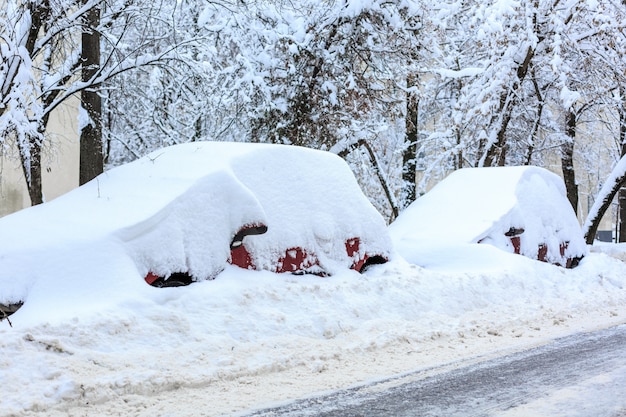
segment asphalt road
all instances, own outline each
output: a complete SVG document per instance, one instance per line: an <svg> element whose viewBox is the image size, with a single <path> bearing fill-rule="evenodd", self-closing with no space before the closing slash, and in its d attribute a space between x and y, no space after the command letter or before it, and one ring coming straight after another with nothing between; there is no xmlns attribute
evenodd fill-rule
<svg viewBox="0 0 626 417"><path fill-rule="evenodd" d="M461 363L423 370L373 383L320 396L302 399L280 407L261 410L246 415L259 417L280 416L368 417L497 416L539 399L545 398L556 391L581 384L592 379L623 369L626 374L626 325L616 327L591 333L582 333L556 340L548 345L477 363ZM605 401L611 397L626 398L626 387L616 387L605 381L609 393L596 401ZM610 408L611 412L603 415L626 416L626 410L621 406ZM566 410L563 415L572 415Z"/></svg>

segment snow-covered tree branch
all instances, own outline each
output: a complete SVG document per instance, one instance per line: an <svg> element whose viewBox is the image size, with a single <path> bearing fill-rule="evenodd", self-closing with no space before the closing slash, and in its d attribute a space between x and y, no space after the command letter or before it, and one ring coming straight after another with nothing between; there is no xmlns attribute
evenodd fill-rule
<svg viewBox="0 0 626 417"><path fill-rule="evenodd" d="M66 0L54 2L39 0L24 2L17 0L7 0L6 6L0 14L0 127L0 145L5 149L13 142L18 149L32 204L43 203L41 176L41 151L47 139L46 131L50 115L56 108L82 92L81 100L89 94L97 98L106 84L120 74L153 65L170 65L180 44L190 42L186 37L177 42L162 44L163 33L170 34L171 30L163 28L163 13L174 13L175 6L165 2L161 3L141 0L128 0L124 2L97 0ZM93 54L100 41L81 52L81 34L98 34L107 40L102 49L103 54L95 56L86 64L86 54ZM88 123L81 123L81 127L100 125L102 120L92 120ZM96 136L94 144L101 146L102 138ZM103 171L96 167L95 173Z"/></svg>

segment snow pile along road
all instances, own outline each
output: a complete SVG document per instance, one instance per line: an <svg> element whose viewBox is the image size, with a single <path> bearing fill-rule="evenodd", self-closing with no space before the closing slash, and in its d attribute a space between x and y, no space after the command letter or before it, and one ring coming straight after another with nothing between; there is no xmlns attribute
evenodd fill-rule
<svg viewBox="0 0 626 417"><path fill-rule="evenodd" d="M227 414L318 391L492 351L538 343L546 338L626 321L626 267L621 262L602 254L592 253L576 269L570 270L499 252L488 245L474 245L466 250L503 266L501 272L433 272L398 260L372 268L363 276L351 271L328 278L284 275L229 268L215 279L177 288L154 289L112 308L83 310L81 315L67 320L53 321L55 311L41 311L41 322L10 328L5 320L0 328L0 383L3 388L0 415L117 415L214 415Z"/></svg>

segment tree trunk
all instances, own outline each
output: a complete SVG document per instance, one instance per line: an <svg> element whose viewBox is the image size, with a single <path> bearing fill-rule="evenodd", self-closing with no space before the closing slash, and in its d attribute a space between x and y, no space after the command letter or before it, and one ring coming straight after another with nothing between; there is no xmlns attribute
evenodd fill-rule
<svg viewBox="0 0 626 417"><path fill-rule="evenodd" d="M20 145L20 152L21 164L27 187L31 203L32 206L44 203L43 202L42 182L41 159L41 144L37 138L29 138L28 149L23 149ZM29 155L26 159L25 155Z"/></svg>
<svg viewBox="0 0 626 417"><path fill-rule="evenodd" d="M512 109L511 106L507 106L501 105L505 112L502 116L502 121L499 127L496 138L496 142L491 145L486 154L484 162L484 166L488 167L495 166L505 166L506 162L506 131L511 118L511 113Z"/></svg>
<svg viewBox="0 0 626 417"><path fill-rule="evenodd" d="M626 172L624 171L626 158L622 158L614 170L620 172L617 174L611 174L612 180L603 187L598 196L595 202L589 211L589 215L583 227L583 231L585 235L585 240L588 245L592 245L598 231L598 227L602 218L611 204L618 190L626 184Z"/></svg>
<svg viewBox="0 0 626 417"><path fill-rule="evenodd" d="M508 125L511 121L515 98L518 90L522 84L531 66L531 62L535 51L532 47L528 47L524 61L520 63L516 70L516 75L517 79L513 83L510 90L504 91L500 97L500 101L498 111L495 116L499 122L497 126L496 140L486 151L484 161L481 166L503 166L506 164L507 136L506 136Z"/></svg>
<svg viewBox="0 0 626 417"><path fill-rule="evenodd" d="M536 142L538 140L537 135L541 123L544 106L545 104L541 88L540 88L534 68L532 68L531 73L531 79L534 89L537 100L537 111L534 123L530 133L528 137L528 146L526 158L525 165L531 165L532 160Z"/></svg>
<svg viewBox="0 0 626 417"><path fill-rule="evenodd" d="M47 119L38 125L38 137L31 137L27 138L25 143L18 141L20 160L29 195L32 206L43 203L42 179L41 164L41 151ZM43 3L31 2L28 6L31 19L31 23L27 37L24 41L23 46L31 57L37 41L37 37L41 30L50 13L50 7L48 3ZM11 78L8 82L9 90L13 88L15 79ZM0 116L7 108L3 106L0 110ZM12 74L15 77L17 71Z"/></svg>
<svg viewBox="0 0 626 417"><path fill-rule="evenodd" d="M618 230L617 243L626 242L626 187L622 186L618 193L618 213L619 217L618 224Z"/></svg>
<svg viewBox="0 0 626 417"><path fill-rule="evenodd" d="M399 215L400 209L395 198L394 197L383 174L382 169L374 151L365 139L359 139L359 140L351 144L336 154L345 159L347 155L359 147L363 146L368 153L370 161L372 165L390 205L392 213L389 222L392 222Z"/></svg>
<svg viewBox="0 0 626 417"><path fill-rule="evenodd" d="M572 109L568 109L566 117L566 129L567 139L561 146L561 155L562 171L568 199L573 208L575 213L577 213L578 201L578 187L576 183L575 172L573 162L573 154L576 131L576 115Z"/></svg>
<svg viewBox="0 0 626 417"><path fill-rule="evenodd" d="M96 84L91 88L86 89L81 92L81 104L87 115L89 120L82 123L80 134L80 152L79 185L85 184L104 171L104 162L102 136L102 105L98 85ZM82 81L87 82L97 75L100 69L100 35L98 31L98 27L100 20L100 10L97 6L86 12L82 36L82 47L81 51L82 65Z"/></svg>
<svg viewBox="0 0 626 417"><path fill-rule="evenodd" d="M402 178L403 176L404 197L403 206L406 207L416 199L416 167L417 151L418 129L418 122L419 100L416 92L412 89L416 86L417 76L412 74L407 77L407 95L405 123L406 140L405 141L405 148L403 152L403 165Z"/></svg>
<svg viewBox="0 0 626 417"><path fill-rule="evenodd" d="M621 157L626 156L626 100L624 94L626 94L626 87L620 85L620 96L622 99L619 109L619 116L620 124L619 137L621 145ZM619 226L618 228L619 232L617 237L619 242L626 242L626 188L622 187L619 191L618 200Z"/></svg>

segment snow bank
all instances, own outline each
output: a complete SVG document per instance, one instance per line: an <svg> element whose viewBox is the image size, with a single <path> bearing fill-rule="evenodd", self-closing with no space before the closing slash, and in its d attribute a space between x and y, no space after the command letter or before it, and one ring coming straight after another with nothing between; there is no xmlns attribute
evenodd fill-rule
<svg viewBox="0 0 626 417"><path fill-rule="evenodd" d="M220 228L229 222L205 226L200 216L210 219L214 212L196 213L202 191L226 205L231 195L249 196L243 186L232 192L230 184L253 184L255 178L239 174L253 156L237 149L227 168L221 159L211 166L176 163L177 157L157 154L121 169L135 174L133 166L173 168L168 182L149 175L135 179L116 169L68 196L0 220L0 288L2 299L26 299L26 303L13 317L13 328L6 321L0 322L0 416L137 415L232 416L247 409L394 374L541 343L554 336L626 322L626 264L603 253L590 252L576 269L567 269L508 253L490 245L453 241L444 252L432 245L421 244L419 260L428 263L424 268L395 255L387 264L373 266L363 274L344 268L327 278L247 270L228 265L214 280L201 281L185 287L155 288L145 284L138 266L161 258L140 258L166 245L168 254L200 243L163 239L165 229L189 228L184 232L207 237L205 227ZM321 189L309 189L313 202L298 201L293 212L312 207L310 217L287 217L308 227L327 201ZM274 221L254 192L248 210L234 210L231 219L246 221ZM268 186L267 193L296 189L301 180L295 175ZM343 228L327 217L314 221L328 225L316 234ZM267 169L283 175L278 161L272 160ZM446 211L441 206L430 211L444 217ZM212 193L221 186L228 187L229 193ZM411 253L405 246L398 246L399 253ZM504 198L515 207L515 195ZM206 171L218 174L215 184ZM185 219L191 222L188 226L176 223ZM346 192L338 182L337 194ZM500 232L505 227L492 219ZM196 144L201 162L202 146ZM131 206L124 199L137 198ZM357 215L348 210L343 218Z"/></svg>
<svg viewBox="0 0 626 417"><path fill-rule="evenodd" d="M565 265L568 259L579 258L587 253L586 245L576 217L566 197L564 185L560 177L542 168L530 166L517 167L468 168L456 171L404 210L389 228L396 245L405 249L400 253L407 259L420 264L428 261L420 258L425 246L446 246L473 243L488 243L508 252L517 252L534 259L538 258L538 247L543 246L547 252L542 256L549 262ZM511 242L513 236L519 236L518 248Z"/></svg>
<svg viewBox="0 0 626 417"><path fill-rule="evenodd" d="M151 289L110 307L92 305L92 310L54 323L48 322L41 311L38 324L16 319L12 329L4 321L0 327L0 380L4 392L0 399L0 415L164 415L233 415L235 411L267 405L271 402L399 372L445 363L467 355L477 355L515 345L534 344L559 332L581 331L583 320L595 321L595 326L626 320L626 266L602 254L591 253L578 268L569 270L503 252L488 245L475 245L476 250L487 252L508 268L493 272L446 270L443 264L432 270L420 268L398 259L387 264L375 266L362 275L349 270L328 278L243 270L230 265L216 280L196 283L187 287ZM75 290L68 289L68 301L77 296ZM447 259L449 265L460 261Z"/></svg>

